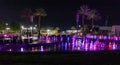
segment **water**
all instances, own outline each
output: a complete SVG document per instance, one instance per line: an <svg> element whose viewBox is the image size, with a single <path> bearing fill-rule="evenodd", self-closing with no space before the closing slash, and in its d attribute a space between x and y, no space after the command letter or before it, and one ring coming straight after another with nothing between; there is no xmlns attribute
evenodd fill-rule
<svg viewBox="0 0 120 65"><path fill-rule="evenodd" d="M82 42L82 39L80 38L76 38L76 36L67 36L63 35L65 36L50 36L42 37L39 39L47 42L44 43L40 42L42 43L32 44L25 44L27 43L17 44L18 43L14 44L1 44L0 47L0 51L16 52L45 52L50 51L54 52L58 51L56 52L61 51L96 51L111 50L118 50L120 49L120 45L118 40L116 37L115 39L113 38L105 37L104 38L100 37L99 38L96 36L92 36L91 38L89 37L84 38ZM113 41L112 39L113 39L114 39Z"/></svg>

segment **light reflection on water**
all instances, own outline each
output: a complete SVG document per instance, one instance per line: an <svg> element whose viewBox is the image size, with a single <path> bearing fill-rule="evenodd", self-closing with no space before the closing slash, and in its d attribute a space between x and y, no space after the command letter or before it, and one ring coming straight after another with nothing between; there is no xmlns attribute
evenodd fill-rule
<svg viewBox="0 0 120 65"><path fill-rule="evenodd" d="M51 44L50 46L48 45L49 46L42 45L38 46L40 45L36 46L34 46L32 47L28 45L29 46L25 46L20 48L19 47L17 48L17 45L16 47L14 47L18 49L14 49L14 48L10 47L11 48L7 50L10 51L19 51L20 49L20 52L37 52L52 51L89 51L104 50L114 50L118 49L117 44L113 43L109 42L111 43L106 44L99 42L101 43L95 42L97 43L93 43L92 40L90 43L86 43L82 44L81 42L77 43L72 44L74 43L69 43L67 42L63 43Z"/></svg>
<svg viewBox="0 0 120 65"><path fill-rule="evenodd" d="M55 40L54 41L53 43L45 44L47 43L41 44L42 43L38 44L17 44L9 45L11 44L7 45L1 45L0 47L0 51L6 51L13 52L11 51L16 52L41 52L52 51L56 52L57 51L91 51L106 50L116 50L120 49L119 46L120 46L118 42L114 41L99 41L101 40L97 39L96 38L95 36L91 38L95 38L95 39L84 39L83 41L80 39L75 39L75 37L70 37L72 38L68 37L65 38L61 37L59 39L54 36L53 38L47 37L49 38L45 38L46 40L50 42L51 39ZM41 39L44 39L44 37L41 37ZM101 36L100 39L102 39ZM103 38L106 39L106 37ZM58 41L60 42L57 42Z"/></svg>

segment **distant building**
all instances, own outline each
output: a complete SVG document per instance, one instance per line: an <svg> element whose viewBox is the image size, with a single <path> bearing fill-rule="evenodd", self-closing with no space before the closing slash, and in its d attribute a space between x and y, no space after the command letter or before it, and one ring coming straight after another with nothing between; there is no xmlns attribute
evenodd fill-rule
<svg viewBox="0 0 120 65"><path fill-rule="evenodd" d="M99 26L99 32L100 34L104 34L107 35L111 33L112 27L108 26Z"/></svg>
<svg viewBox="0 0 120 65"><path fill-rule="evenodd" d="M111 31L112 29L112 27L105 26L101 26L100 25L99 30L107 31Z"/></svg>
<svg viewBox="0 0 120 65"><path fill-rule="evenodd" d="M66 30L66 33L69 34L73 34L77 33L77 30ZM78 30L78 32L81 32L81 30Z"/></svg>
<svg viewBox="0 0 120 65"><path fill-rule="evenodd" d="M113 25L112 27L104 26L99 26L99 30L103 32L101 33L107 33L111 32L113 34L120 35L120 25Z"/></svg>
<svg viewBox="0 0 120 65"><path fill-rule="evenodd" d="M116 25L112 26L112 33L118 35L120 35L120 25Z"/></svg>

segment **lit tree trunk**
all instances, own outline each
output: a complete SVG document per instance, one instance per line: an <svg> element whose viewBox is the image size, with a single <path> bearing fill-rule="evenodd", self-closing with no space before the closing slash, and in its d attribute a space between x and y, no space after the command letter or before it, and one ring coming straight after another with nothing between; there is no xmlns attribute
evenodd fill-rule
<svg viewBox="0 0 120 65"><path fill-rule="evenodd" d="M93 33L94 24L94 20L92 18L92 31Z"/></svg>
<svg viewBox="0 0 120 65"><path fill-rule="evenodd" d="M77 30L77 36L78 34L78 22L76 22L77 26L76 28Z"/></svg>
<svg viewBox="0 0 120 65"><path fill-rule="evenodd" d="M78 34L78 26L79 18L79 14L77 12L76 19L76 23L77 27L76 25L77 32L77 36Z"/></svg>
<svg viewBox="0 0 120 65"><path fill-rule="evenodd" d="M29 39L28 38L29 38L28 29L28 22L27 25L27 31L26 29L27 36L27 43L29 43Z"/></svg>
<svg viewBox="0 0 120 65"><path fill-rule="evenodd" d="M38 16L38 40L40 36L40 26L41 16Z"/></svg>
<svg viewBox="0 0 120 65"><path fill-rule="evenodd" d="M84 20L85 16L83 14L82 16L82 36L84 36Z"/></svg>

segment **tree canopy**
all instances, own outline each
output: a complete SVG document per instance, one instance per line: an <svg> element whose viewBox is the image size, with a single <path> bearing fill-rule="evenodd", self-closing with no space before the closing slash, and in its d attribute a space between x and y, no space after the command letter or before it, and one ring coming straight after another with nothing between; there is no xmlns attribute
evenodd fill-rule
<svg viewBox="0 0 120 65"><path fill-rule="evenodd" d="M5 28L5 24L1 19L0 21L0 31L4 30Z"/></svg>
<svg viewBox="0 0 120 65"><path fill-rule="evenodd" d="M18 22L14 21L10 23L10 28L12 32L20 32L21 30L21 24Z"/></svg>

